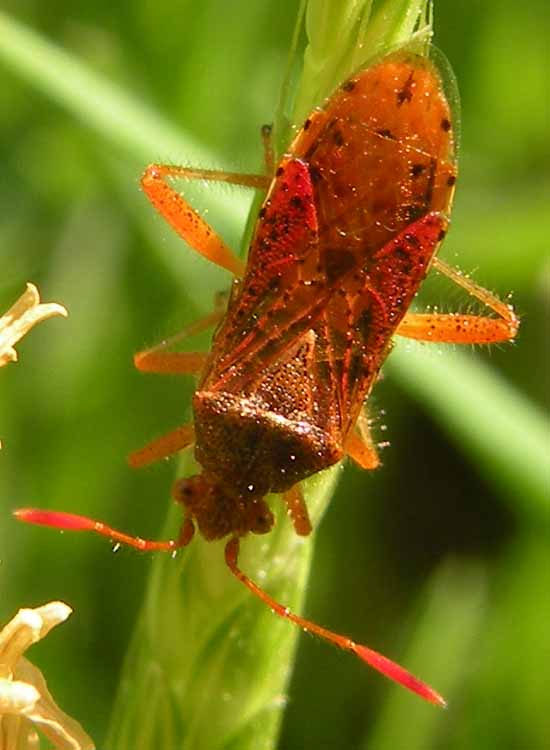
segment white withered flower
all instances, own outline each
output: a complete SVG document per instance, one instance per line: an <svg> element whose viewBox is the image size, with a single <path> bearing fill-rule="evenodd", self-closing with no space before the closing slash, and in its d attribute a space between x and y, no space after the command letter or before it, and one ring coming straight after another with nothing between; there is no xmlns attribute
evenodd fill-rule
<svg viewBox="0 0 550 750"><path fill-rule="evenodd" d="M56 750L93 750L95 744L75 720L65 714L56 704L48 690L45 680L40 670L28 661L23 655L27 648L42 638L54 627L67 619L72 612L71 608L61 602L52 602L34 609L21 609L0 632L0 750L40 750L40 741L37 729L47 738Z"/></svg>
<svg viewBox="0 0 550 750"><path fill-rule="evenodd" d="M67 312L64 307L56 303L41 304L38 289L31 283L27 283L26 290L14 304L0 319L0 367L10 362L17 361L17 353L14 346L36 323L54 316L60 316L67 317Z"/></svg>

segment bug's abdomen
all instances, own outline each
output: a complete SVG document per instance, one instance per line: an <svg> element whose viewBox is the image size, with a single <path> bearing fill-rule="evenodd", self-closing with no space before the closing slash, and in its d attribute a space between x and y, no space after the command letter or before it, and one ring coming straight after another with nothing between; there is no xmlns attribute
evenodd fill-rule
<svg viewBox="0 0 550 750"><path fill-rule="evenodd" d="M384 246L397 234L422 216L432 211L449 212L456 178L456 168L450 109L441 86L436 68L428 59L402 51L370 67L348 80L330 100L330 106L319 110L307 121L291 147L291 153L308 164L314 188L319 236L324 247L352 251L359 266L364 265L376 250Z"/></svg>

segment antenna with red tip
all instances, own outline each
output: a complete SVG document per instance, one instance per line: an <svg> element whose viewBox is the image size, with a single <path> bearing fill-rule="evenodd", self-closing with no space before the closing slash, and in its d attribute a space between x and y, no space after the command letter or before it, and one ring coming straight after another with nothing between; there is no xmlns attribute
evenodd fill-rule
<svg viewBox="0 0 550 750"><path fill-rule="evenodd" d="M365 646L356 643L351 639L333 632L295 614L272 598L241 571L238 565L239 542L238 538L233 538L227 544L225 550L225 560L233 575L270 608L277 615L292 622L304 630L356 655L363 661L390 679L417 694L425 700L436 705L446 707L446 702L440 694L399 665L381 654Z"/></svg>
<svg viewBox="0 0 550 750"><path fill-rule="evenodd" d="M81 515L56 511L43 510L35 508L24 508L16 510L13 514L18 520L28 523L56 528L61 530L76 531L91 531L107 537L116 542L143 551L173 551L188 544L193 536L194 528L190 519L184 522L179 538L175 540L160 541L148 540L121 532L100 521Z"/></svg>
<svg viewBox="0 0 550 750"><path fill-rule="evenodd" d="M445 707L447 702L437 692L399 665L381 654L363 645L357 644L350 638L337 634L293 613L289 609L273 599L238 568L239 538L233 537L225 546L225 561L233 575L277 615L295 624L304 630L342 649L353 653L366 663L390 679L417 694L425 700L433 704ZM191 519L185 519L179 538L175 540L160 541L148 540L132 536L116 530L104 523L85 516L62 512L27 508L14 511L14 517L24 522L73 531L91 531L141 551L173 551L188 544L193 536L194 528Z"/></svg>

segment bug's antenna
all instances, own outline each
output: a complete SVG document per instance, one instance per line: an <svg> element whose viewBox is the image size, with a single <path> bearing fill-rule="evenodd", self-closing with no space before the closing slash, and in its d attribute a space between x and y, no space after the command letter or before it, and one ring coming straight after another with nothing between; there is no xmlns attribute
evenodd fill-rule
<svg viewBox="0 0 550 750"><path fill-rule="evenodd" d="M194 532L194 526L190 519L185 519L178 539L162 541L148 540L130 535L115 529L100 521L95 520L85 516L64 512L43 510L34 508L25 508L14 511L13 515L19 520L28 523L56 528L61 530L78 531L91 531L109 538L117 543L132 547L141 551L174 551L186 545L190 542Z"/></svg>
<svg viewBox="0 0 550 750"><path fill-rule="evenodd" d="M280 617L289 620L304 630L356 655L363 661L387 677L420 696L429 702L446 708L446 703L440 694L399 665L381 654L363 645L357 644L351 639L328 630L295 614L272 598L241 571L238 565L239 541L236 537L228 542L225 549L225 560L233 575Z"/></svg>

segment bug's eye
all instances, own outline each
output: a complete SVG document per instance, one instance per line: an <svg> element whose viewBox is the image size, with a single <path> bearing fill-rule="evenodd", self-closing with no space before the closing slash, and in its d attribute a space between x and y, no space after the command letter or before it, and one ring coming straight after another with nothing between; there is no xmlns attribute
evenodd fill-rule
<svg viewBox="0 0 550 750"><path fill-rule="evenodd" d="M176 502L180 503L188 508L194 504L199 498L205 494L206 490L205 483L201 474L193 477L180 479L175 482L172 489L172 495Z"/></svg>
<svg viewBox="0 0 550 750"><path fill-rule="evenodd" d="M262 503L265 507L260 508L255 520L253 530L252 528L253 533L260 534L268 533L272 529L274 521L274 517L270 510Z"/></svg>

